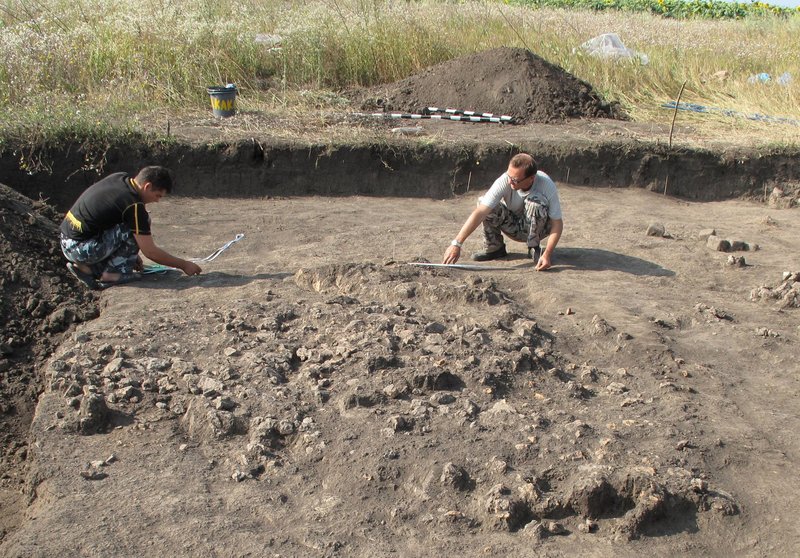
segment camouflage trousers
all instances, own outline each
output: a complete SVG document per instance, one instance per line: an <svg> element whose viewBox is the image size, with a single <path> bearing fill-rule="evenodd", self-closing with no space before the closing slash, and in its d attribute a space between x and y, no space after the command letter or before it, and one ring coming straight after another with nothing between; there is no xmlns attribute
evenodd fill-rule
<svg viewBox="0 0 800 558"><path fill-rule="evenodd" d="M62 234L60 240L62 252L68 261L86 265L90 267L94 276L99 277L103 272L129 274L134 271L138 259L139 247L132 232L128 226L120 224L108 229L97 237L87 240L80 241L67 238Z"/></svg>
<svg viewBox="0 0 800 558"><path fill-rule="evenodd" d="M549 217L548 208L532 200L525 199L523 215L513 214L504 203L499 203L483 221L483 227L485 247L488 253L499 249L504 246L503 233L513 240L526 243L528 248L533 248L539 246L542 239L547 237L550 233L552 223Z"/></svg>

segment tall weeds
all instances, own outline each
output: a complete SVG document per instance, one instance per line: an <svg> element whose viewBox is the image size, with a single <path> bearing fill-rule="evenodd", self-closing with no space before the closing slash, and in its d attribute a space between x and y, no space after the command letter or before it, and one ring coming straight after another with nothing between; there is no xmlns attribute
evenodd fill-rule
<svg viewBox="0 0 800 558"><path fill-rule="evenodd" d="M676 20L640 13L536 9L489 1L265 0L0 0L0 105L9 115L34 110L46 121L48 106L74 107L76 118L107 119L159 108L207 108L206 85L237 83L245 107L266 110L295 98L288 91L344 89L392 82L448 59L499 46L522 46L584 79L610 99L619 101L638 119L660 118L662 102L671 100L686 80L685 101L748 111L800 116L800 18L757 17L744 20ZM628 47L648 55L650 64L606 61L585 54L579 46L592 37L605 32L617 32ZM748 77L763 71L776 78L788 71L792 83L748 83ZM255 39L266 34L272 38L266 44Z"/></svg>

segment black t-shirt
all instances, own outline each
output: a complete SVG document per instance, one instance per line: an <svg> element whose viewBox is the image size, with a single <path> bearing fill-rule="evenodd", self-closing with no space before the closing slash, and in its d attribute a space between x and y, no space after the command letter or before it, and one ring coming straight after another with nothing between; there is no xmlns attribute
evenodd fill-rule
<svg viewBox="0 0 800 558"><path fill-rule="evenodd" d="M134 234L150 235L150 217L131 178L124 173L115 173L104 178L83 192L67 214L60 228L62 235L75 240L86 240L98 236L107 229L119 224L126 224Z"/></svg>

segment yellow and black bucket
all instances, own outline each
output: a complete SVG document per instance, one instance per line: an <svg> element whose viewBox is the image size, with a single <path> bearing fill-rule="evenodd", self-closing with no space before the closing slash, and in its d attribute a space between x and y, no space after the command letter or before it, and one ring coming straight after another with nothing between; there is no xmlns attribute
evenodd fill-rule
<svg viewBox="0 0 800 558"><path fill-rule="evenodd" d="M235 85L229 84L225 86L211 86L206 88L209 95L213 114L216 117L225 118L234 116L236 112L236 106L235 102L238 91Z"/></svg>

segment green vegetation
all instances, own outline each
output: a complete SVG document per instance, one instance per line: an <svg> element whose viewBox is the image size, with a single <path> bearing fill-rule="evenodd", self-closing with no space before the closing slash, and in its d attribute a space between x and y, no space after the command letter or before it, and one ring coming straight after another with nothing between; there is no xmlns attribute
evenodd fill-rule
<svg viewBox="0 0 800 558"><path fill-rule="evenodd" d="M532 8L550 8L596 10L614 10L630 12L643 12L671 18L684 19L702 18L709 19L739 19L772 15L787 17L800 14L800 8L786 8L756 1L748 3L742 2L728 2L720 0L507 0L507 3Z"/></svg>
<svg viewBox="0 0 800 558"><path fill-rule="evenodd" d="M737 17L721 12L721 2L702 2L708 9L702 19L678 20L682 9L692 11L702 3L665 0L612 0L449 1L329 0L322 1L244 0L184 2L180 0L0 0L0 108L4 111L0 137L54 137L80 130L113 130L121 134L156 123L159 130L167 120L206 118L210 112L206 86L236 83L241 94L236 103L241 113L309 117L324 127L329 113L348 110L339 91L396 81L426 67L459 56L501 46L522 46L592 84L606 98L619 101L636 120L666 121L672 116L661 104L674 99L685 81L684 101L739 111L800 118L800 19L762 4L748 4L745 19L707 19ZM628 48L647 55L649 62L607 60L588 55L579 45L607 31L617 33ZM748 77L765 71L775 78L789 72L792 83L749 83ZM619 6L626 11L598 9ZM560 9L567 4L581 9Z"/></svg>

